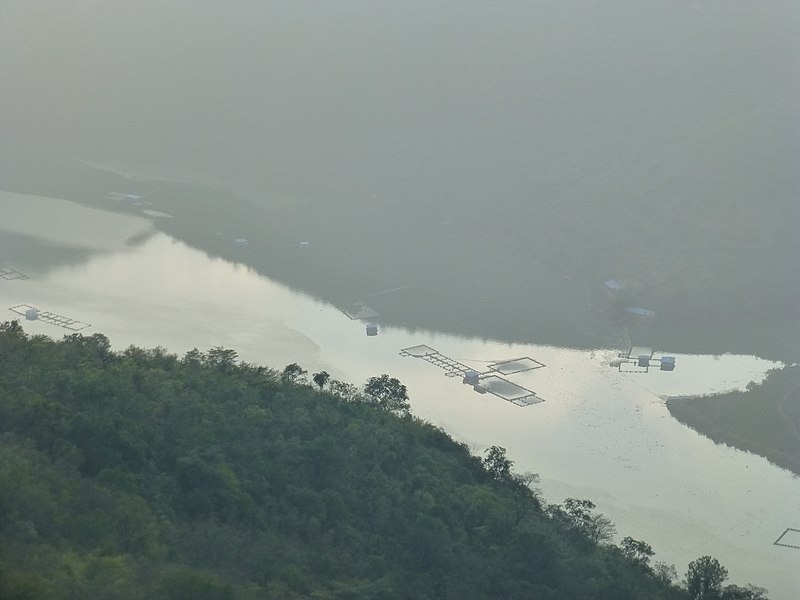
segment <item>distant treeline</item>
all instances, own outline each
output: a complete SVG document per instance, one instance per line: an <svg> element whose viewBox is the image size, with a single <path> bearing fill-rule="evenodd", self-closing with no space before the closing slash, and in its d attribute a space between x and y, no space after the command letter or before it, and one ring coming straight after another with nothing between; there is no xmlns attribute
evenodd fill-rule
<svg viewBox="0 0 800 600"><path fill-rule="evenodd" d="M503 448L492 447L480 458L441 430L410 415L405 386L387 375L375 376L362 388L330 379L325 372L309 375L295 363L279 371L238 361L235 351L218 348L177 357L159 348L112 352L104 335L71 335L58 342L42 336L29 337L15 321L0 325L0 599L16 599L379 599L600 599L765 598L758 588L721 587L727 574L715 559L703 557L690 564L685 584L678 585L674 566L650 562L654 552L647 543L628 537L613 545L614 525L586 499L568 499L558 506L545 503L536 490L537 476L516 474Z"/></svg>

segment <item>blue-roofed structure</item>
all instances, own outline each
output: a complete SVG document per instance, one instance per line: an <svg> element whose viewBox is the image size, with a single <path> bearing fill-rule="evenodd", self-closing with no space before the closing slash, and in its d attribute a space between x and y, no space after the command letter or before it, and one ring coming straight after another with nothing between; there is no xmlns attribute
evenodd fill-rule
<svg viewBox="0 0 800 600"><path fill-rule="evenodd" d="M675 356L663 356L660 360L660 370L665 371L673 371L675 368Z"/></svg>

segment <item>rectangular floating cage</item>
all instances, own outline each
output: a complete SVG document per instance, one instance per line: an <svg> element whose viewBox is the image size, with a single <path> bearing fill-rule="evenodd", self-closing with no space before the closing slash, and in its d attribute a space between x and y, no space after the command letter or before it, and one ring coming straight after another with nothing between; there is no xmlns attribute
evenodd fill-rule
<svg viewBox="0 0 800 600"><path fill-rule="evenodd" d="M481 378L480 383L481 388L494 395L519 406L527 406L545 401L533 392L525 388L496 375L491 375L486 377Z"/></svg>
<svg viewBox="0 0 800 600"><path fill-rule="evenodd" d="M645 347L632 346L627 352L620 352L618 355L619 360L618 365L618 371L626 373L648 373L650 368L657 360L653 358L653 350Z"/></svg>
<svg viewBox="0 0 800 600"><path fill-rule="evenodd" d="M626 352L620 352L619 355L620 358L626 358L637 359L641 356L645 356L652 357L654 352L651 348L644 347L640 346L633 346Z"/></svg>
<svg viewBox="0 0 800 600"><path fill-rule="evenodd" d="M21 280L30 279L27 275L11 267L4 265L0 265L0 278L7 280Z"/></svg>
<svg viewBox="0 0 800 600"><path fill-rule="evenodd" d="M353 302L337 308L352 320L367 320L374 319L380 316L378 312L364 302Z"/></svg>
<svg viewBox="0 0 800 600"><path fill-rule="evenodd" d="M800 529L788 528L775 540L774 545L796 549L800 549Z"/></svg>
<svg viewBox="0 0 800 600"><path fill-rule="evenodd" d="M456 360L450 358L442 354L436 350L426 345L420 345L400 350L400 356L409 356L422 359L444 370L446 375L450 377L463 377L466 372L472 370L468 366Z"/></svg>
<svg viewBox="0 0 800 600"><path fill-rule="evenodd" d="M488 366L490 370L506 375L514 374L545 367L545 364L528 357L521 357L518 358L495 362Z"/></svg>
<svg viewBox="0 0 800 600"><path fill-rule="evenodd" d="M400 354L403 356L408 356L420 358L422 357L434 355L440 353L435 349L426 345L419 345L411 347L400 350Z"/></svg>

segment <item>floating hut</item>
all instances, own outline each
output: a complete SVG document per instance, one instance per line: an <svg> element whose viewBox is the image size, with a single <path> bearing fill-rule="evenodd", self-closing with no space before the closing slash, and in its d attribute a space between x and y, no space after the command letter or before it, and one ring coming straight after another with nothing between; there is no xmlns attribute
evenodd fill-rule
<svg viewBox="0 0 800 600"><path fill-rule="evenodd" d="M660 370L665 371L673 371L675 368L675 356L663 356L660 360Z"/></svg>
<svg viewBox="0 0 800 600"><path fill-rule="evenodd" d="M463 380L463 384L475 386L479 385L480 375L481 374L474 370L467 370L464 374Z"/></svg>

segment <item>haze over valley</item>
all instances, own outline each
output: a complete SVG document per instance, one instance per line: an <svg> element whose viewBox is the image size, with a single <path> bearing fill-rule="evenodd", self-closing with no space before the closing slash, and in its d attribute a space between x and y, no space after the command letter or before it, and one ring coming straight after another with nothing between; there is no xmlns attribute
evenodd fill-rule
<svg viewBox="0 0 800 600"><path fill-rule="evenodd" d="M640 536L680 570L695 557L711 553L728 565L735 580L767 586L773 598L792 598L795 550L772 544L783 530L800 529L800 380L800 281L796 275L800 247L800 72L800 6L795 2L448 2L277 2L8 0L0 8L0 265L30 279L0 279L0 298L8 307L30 305L88 323L119 351L132 344L178 352L233 347L244 360L278 369L292 362L354 383L387 372L409 386L412 411L480 453L500 444L522 470L539 472L547 498L592 497L624 535ZM397 352L423 344L479 372L500 361L527 357L546 366L507 377L545 401L525 408L474 391L429 363ZM632 348L677 358L674 372L627 373L612 364ZM22 317L26 331L58 337L65 332L40 321L25 321L24 310L0 320ZM367 322L378 327L377 338L364 334Z"/></svg>

